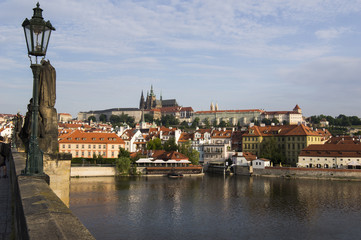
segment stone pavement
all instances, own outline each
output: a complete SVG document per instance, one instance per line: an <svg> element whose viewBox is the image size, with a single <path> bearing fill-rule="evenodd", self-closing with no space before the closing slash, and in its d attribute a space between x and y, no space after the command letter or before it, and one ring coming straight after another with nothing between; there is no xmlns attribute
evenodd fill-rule
<svg viewBox="0 0 361 240"><path fill-rule="evenodd" d="M6 240L10 239L12 228L12 216L11 203L12 205L11 193L9 173L9 166L7 169L8 174L8 178L3 178L1 175L0 182L0 240ZM8 162L7 165L9 165Z"/></svg>

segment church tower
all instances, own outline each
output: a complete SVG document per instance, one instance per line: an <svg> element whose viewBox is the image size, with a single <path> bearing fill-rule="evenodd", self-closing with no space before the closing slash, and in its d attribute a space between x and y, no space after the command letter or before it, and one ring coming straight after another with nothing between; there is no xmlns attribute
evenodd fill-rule
<svg viewBox="0 0 361 240"><path fill-rule="evenodd" d="M144 109L145 107L145 101L143 93L143 89L142 91L140 101L139 109Z"/></svg>
<svg viewBox="0 0 361 240"><path fill-rule="evenodd" d="M210 111L214 111L215 109L213 103L214 102L211 102L210 109Z"/></svg>
<svg viewBox="0 0 361 240"><path fill-rule="evenodd" d="M301 109L298 105L297 103L293 110L294 112L298 112L296 113L302 114L302 110Z"/></svg>

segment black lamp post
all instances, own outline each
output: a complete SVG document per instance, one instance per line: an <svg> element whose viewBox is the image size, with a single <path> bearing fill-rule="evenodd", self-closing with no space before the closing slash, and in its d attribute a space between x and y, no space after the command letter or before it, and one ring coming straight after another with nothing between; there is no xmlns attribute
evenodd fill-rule
<svg viewBox="0 0 361 240"><path fill-rule="evenodd" d="M28 53L31 63L31 67L33 74L33 96L31 106L32 115L31 124L31 134L29 144L28 154L26 163L25 174L30 175L43 175L43 154L39 147L38 140L38 126L39 104L39 85L40 73L42 66L38 61L38 57L45 57L50 37L51 31L56 29L51 25L50 21L44 22L42 15L42 10L39 3L37 3L36 8L33 9L34 13L31 20L25 19L22 25L24 30ZM32 62L32 55L35 59L35 63Z"/></svg>

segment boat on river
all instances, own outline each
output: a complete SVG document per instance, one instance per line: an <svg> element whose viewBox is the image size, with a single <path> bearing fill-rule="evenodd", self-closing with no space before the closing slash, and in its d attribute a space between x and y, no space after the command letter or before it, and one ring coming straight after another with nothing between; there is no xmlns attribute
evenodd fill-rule
<svg viewBox="0 0 361 240"><path fill-rule="evenodd" d="M182 178L183 176L183 174L179 173L170 173L166 176L168 176L168 178Z"/></svg>

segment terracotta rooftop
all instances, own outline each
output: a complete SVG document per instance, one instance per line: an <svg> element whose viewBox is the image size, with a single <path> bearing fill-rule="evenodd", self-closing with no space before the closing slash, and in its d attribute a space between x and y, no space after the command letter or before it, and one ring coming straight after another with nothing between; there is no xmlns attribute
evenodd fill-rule
<svg viewBox="0 0 361 240"><path fill-rule="evenodd" d="M124 140L119 137L114 133L99 133L85 132L78 130L77 130L67 134L60 137L59 143L111 143L124 144Z"/></svg>

